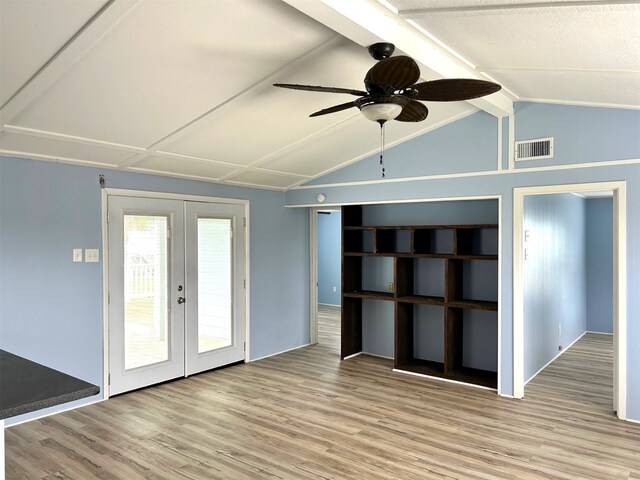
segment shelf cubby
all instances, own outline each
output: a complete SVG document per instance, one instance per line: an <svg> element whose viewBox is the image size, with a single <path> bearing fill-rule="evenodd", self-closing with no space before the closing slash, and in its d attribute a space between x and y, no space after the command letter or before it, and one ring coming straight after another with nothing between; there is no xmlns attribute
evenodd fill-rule
<svg viewBox="0 0 640 480"><path fill-rule="evenodd" d="M363 208L359 206L343 207L342 359L363 351L363 342L369 345L384 345L385 352L390 348L384 339L379 338L379 331L390 332L390 325L385 323L381 331L378 317L383 309L384 317L393 322L394 369L497 388L498 224L456 225L363 225ZM369 328L379 329L372 333Z"/></svg>

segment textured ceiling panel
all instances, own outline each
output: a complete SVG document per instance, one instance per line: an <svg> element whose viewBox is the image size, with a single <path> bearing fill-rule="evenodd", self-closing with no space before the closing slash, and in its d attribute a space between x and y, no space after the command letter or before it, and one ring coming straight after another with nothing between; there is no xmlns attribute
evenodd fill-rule
<svg viewBox="0 0 640 480"><path fill-rule="evenodd" d="M419 25L480 68L488 66L551 69L640 70L640 5L630 6L548 8L534 10L507 10L487 12L451 13L434 13L418 20Z"/></svg>
<svg viewBox="0 0 640 480"><path fill-rule="evenodd" d="M55 0L1 0L0 5L0 57L2 64L0 71L0 104L1 106L14 94L103 6L106 0Z"/></svg>
<svg viewBox="0 0 640 480"><path fill-rule="evenodd" d="M340 121L358 114L357 108L321 117L309 118L309 113L357 98L349 95L290 90L273 87L272 82L338 86L362 89L365 73L375 62L362 47L343 41L324 50L319 55L299 66L292 72L286 72L234 102L227 108L223 107L199 128L162 149L182 154L216 159L245 165L307 137Z"/></svg>
<svg viewBox="0 0 640 480"><path fill-rule="evenodd" d="M498 71L490 73L498 80L509 85L521 98L578 103L582 103L586 97L592 103L608 105L618 105L622 106L635 105L640 106L640 73L634 74L615 74L599 72L574 72L568 73L556 71L539 72L521 71Z"/></svg>
<svg viewBox="0 0 640 480"><path fill-rule="evenodd" d="M105 164L114 166L132 156L132 152L61 141L53 139L4 132L0 134L0 150L8 151L21 152L25 154L32 154L76 160L86 162Z"/></svg>
<svg viewBox="0 0 640 480"><path fill-rule="evenodd" d="M160 156L149 156L131 167L132 170L139 170L169 174L173 174L203 178L215 180L234 171L234 169L229 167L208 162L189 159L164 157Z"/></svg>
<svg viewBox="0 0 640 480"><path fill-rule="evenodd" d="M145 1L131 12L34 103L11 122L21 126L120 143L146 147L252 85L334 35L331 31L279 1L245 0L241 9L235 1L209 1ZM61 116L63 110L74 114Z"/></svg>

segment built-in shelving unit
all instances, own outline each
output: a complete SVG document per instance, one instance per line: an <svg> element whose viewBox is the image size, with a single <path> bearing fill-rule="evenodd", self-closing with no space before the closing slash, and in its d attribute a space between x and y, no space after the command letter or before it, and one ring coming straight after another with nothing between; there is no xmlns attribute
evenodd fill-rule
<svg viewBox="0 0 640 480"><path fill-rule="evenodd" d="M398 370L450 379L495 388L497 384L497 365L493 368L473 368L467 360L467 349L473 348L473 339L464 335L465 325L475 321L473 311L492 312L497 324L497 273L491 281L494 285L487 285L486 267L497 271L497 224L451 225L362 226L362 206L347 206L342 209L342 337L341 354L343 359L362 351L363 330L362 301L377 300L394 302L394 368ZM363 288L370 283L363 276L364 262L377 257L388 257L393 263L393 276L392 291L380 291ZM417 333L425 322L444 322L435 330L444 332L441 339L432 339L428 343L439 340L440 344L439 352L418 355L416 351L425 351ZM440 285L430 285L430 281L422 281L427 276L432 278L442 276ZM482 347L497 350L497 337L494 344ZM479 299L474 296L479 290L485 293Z"/></svg>

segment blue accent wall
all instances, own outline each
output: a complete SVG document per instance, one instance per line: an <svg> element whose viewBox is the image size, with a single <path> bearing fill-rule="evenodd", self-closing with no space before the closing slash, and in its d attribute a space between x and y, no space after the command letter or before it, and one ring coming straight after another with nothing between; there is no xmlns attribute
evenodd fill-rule
<svg viewBox="0 0 640 480"><path fill-rule="evenodd" d="M526 258L523 265L524 279L524 359L525 379L530 379L560 352L560 348L565 349L586 331L586 200L571 194L535 195L525 197L524 220L525 239L523 244Z"/></svg>
<svg viewBox="0 0 640 480"><path fill-rule="evenodd" d="M338 211L327 213L319 213L317 214L318 282L318 302L322 304L336 305L340 306L341 302L341 213Z"/></svg>
<svg viewBox="0 0 640 480"><path fill-rule="evenodd" d="M613 334L613 202L612 198L594 198L586 200L587 210L586 236L587 280L587 331Z"/></svg>
<svg viewBox="0 0 640 480"><path fill-rule="evenodd" d="M102 263L72 263L72 248L99 248L102 254L101 191L98 184L98 174L104 173L107 187L244 199L250 200L250 355L254 359L309 343L309 218L306 210L284 208L284 194L280 192L236 187L165 177L2 157L0 166L0 347L103 387L103 338ZM9 424L29 417L14 418ZM75 403L83 405L94 398ZM58 411L68 405L48 411Z"/></svg>
<svg viewBox="0 0 640 480"><path fill-rule="evenodd" d="M640 157L640 112L636 110L626 110L607 108L598 108L578 106L556 106L558 105L520 102L516 104L515 141L539 138L554 137L554 155L551 159L516 161L516 168L525 168L550 165L560 165L632 159Z"/></svg>
<svg viewBox="0 0 640 480"><path fill-rule="evenodd" d="M472 157L482 172L460 175L456 173L458 162L468 162L467 156L460 156L457 143L464 143L463 127L456 136L456 127L462 120L450 125L449 144L451 148L449 154L431 160L438 163L437 170L453 172L453 176L414 179L408 178L391 178L361 184L344 182L372 178L376 175L368 173L375 165L359 167L357 163L313 181L320 187L305 185L286 192L286 203L290 206L317 205L315 198L318 193L326 194L326 205L407 202L423 199L451 199L476 196L499 196L501 200L500 220L501 242L501 289L500 294L501 338L500 392L505 395L513 394L513 188L518 187L623 181L627 191L627 313L627 418L640 421L640 370L633 367L640 364L640 296L634 293L640 291L640 243L634 239L640 238L640 111L589 107L572 107L560 105L540 105L518 101L515 115L516 139L555 136L558 155L544 166L553 167L548 169L526 168L537 166L531 162L521 162L516 170L496 171L497 159L489 163L481 151ZM417 138L403 144L407 163L422 156L421 141ZM478 125L480 135L497 145L496 121L492 121L490 125ZM572 121L578 114L590 119L599 119L595 134L588 124L583 129L580 124ZM603 162L629 160L626 164L582 167L582 163L599 161ZM437 130L424 135L433 136L442 133ZM490 169L479 167L490 164L495 165ZM503 141L508 132L503 130ZM403 177L402 172L396 172L398 177Z"/></svg>
<svg viewBox="0 0 640 480"><path fill-rule="evenodd" d="M481 111L472 114L462 119L434 130L428 134L417 137L409 141L385 150L384 158L386 178L395 178L489 170L497 168L497 134L498 124L495 117ZM381 176L378 153L322 177L309 181L309 186L335 182L374 180L379 180ZM385 128L395 128L391 121ZM457 158L454 163L449 162L449 158ZM489 136L485 132L492 132Z"/></svg>

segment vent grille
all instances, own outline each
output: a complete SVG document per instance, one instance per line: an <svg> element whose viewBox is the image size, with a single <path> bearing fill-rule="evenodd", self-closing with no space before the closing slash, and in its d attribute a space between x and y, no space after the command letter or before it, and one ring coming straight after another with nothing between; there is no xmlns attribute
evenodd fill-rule
<svg viewBox="0 0 640 480"><path fill-rule="evenodd" d="M535 139L524 141L520 141L515 143L516 160L531 160L538 159L553 158L553 137L547 138Z"/></svg>

